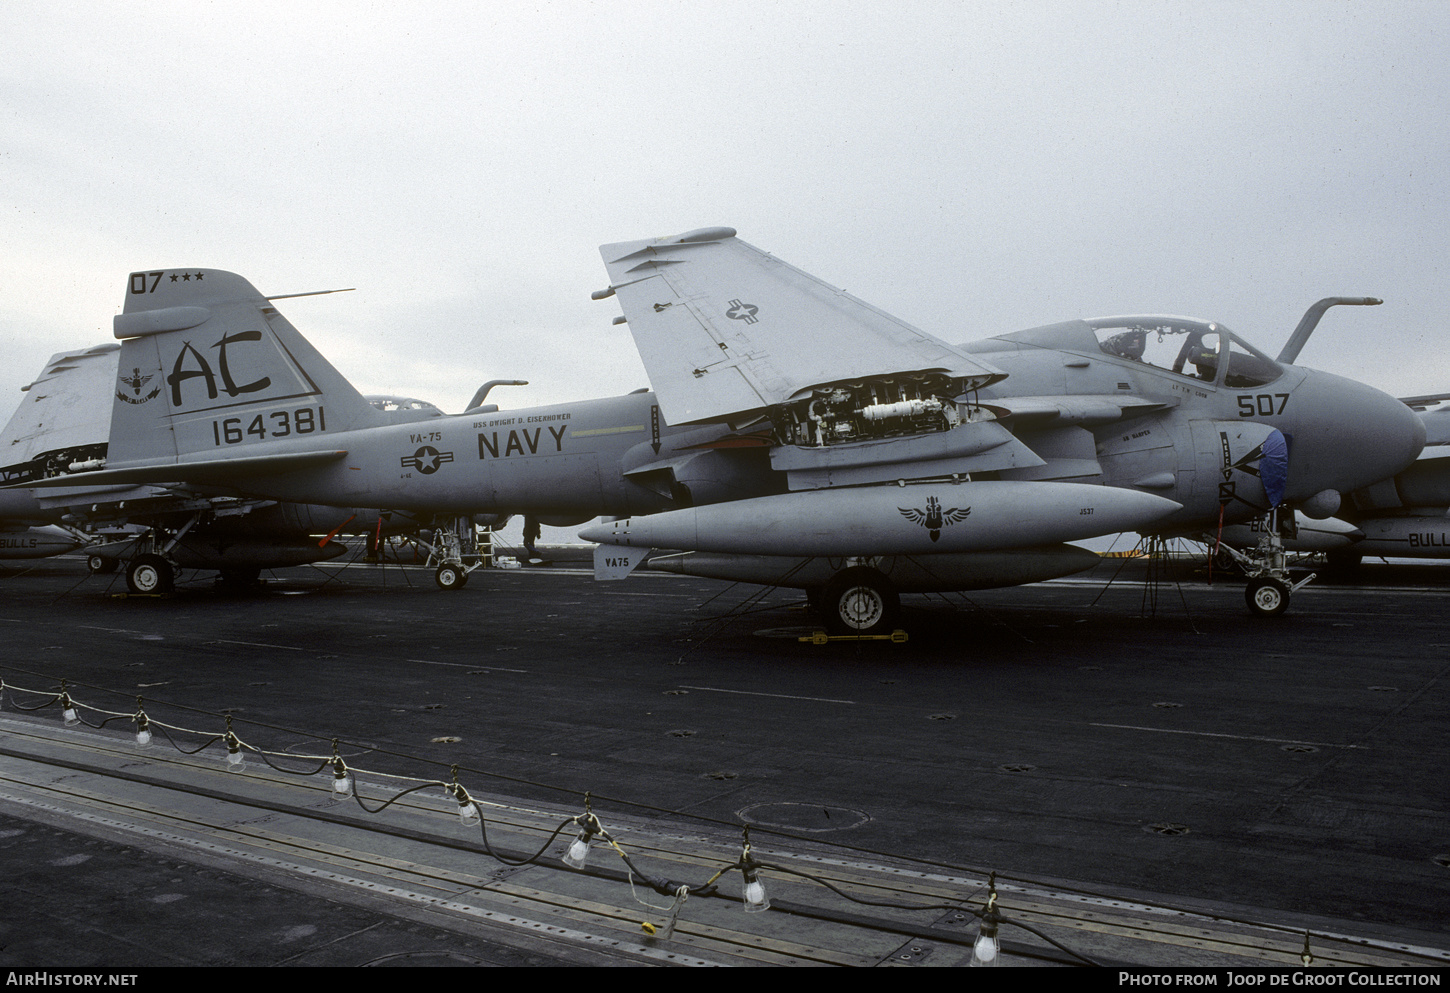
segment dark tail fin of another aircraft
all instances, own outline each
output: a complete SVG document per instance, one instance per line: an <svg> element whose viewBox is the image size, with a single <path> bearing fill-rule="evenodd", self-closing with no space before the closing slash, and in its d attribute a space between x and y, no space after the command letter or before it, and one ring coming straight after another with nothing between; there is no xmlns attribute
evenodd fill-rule
<svg viewBox="0 0 1450 993"><path fill-rule="evenodd" d="M171 270L131 273L123 312L114 319L114 333L122 342L114 397L108 462L113 466L256 455L258 442L287 442L289 448L326 447L329 435L386 421L250 282L228 271L200 269Z"/></svg>

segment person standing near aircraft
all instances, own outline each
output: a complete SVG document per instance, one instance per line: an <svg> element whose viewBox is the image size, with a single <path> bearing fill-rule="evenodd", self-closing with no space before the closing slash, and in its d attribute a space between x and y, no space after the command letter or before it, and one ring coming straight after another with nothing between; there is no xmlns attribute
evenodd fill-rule
<svg viewBox="0 0 1450 993"><path fill-rule="evenodd" d="M541 527L537 518L532 515L526 515L524 519L523 536L523 542L530 564L541 562L542 558L537 551L535 544L541 534Z"/></svg>

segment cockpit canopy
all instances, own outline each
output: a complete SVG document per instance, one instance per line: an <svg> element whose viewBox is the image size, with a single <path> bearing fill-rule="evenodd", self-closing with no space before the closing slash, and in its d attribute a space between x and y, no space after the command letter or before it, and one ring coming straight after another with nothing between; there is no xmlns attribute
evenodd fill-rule
<svg viewBox="0 0 1450 993"><path fill-rule="evenodd" d="M443 412L433 404L417 399L387 395L368 395L364 399L375 408L402 422L421 420L444 416Z"/></svg>
<svg viewBox="0 0 1450 993"><path fill-rule="evenodd" d="M1101 349L1107 354L1143 363L1206 382L1233 388L1249 388L1266 385L1284 374L1281 366L1221 325L1182 317L1155 315L1133 315L1090 319L1085 321L1093 330Z"/></svg>

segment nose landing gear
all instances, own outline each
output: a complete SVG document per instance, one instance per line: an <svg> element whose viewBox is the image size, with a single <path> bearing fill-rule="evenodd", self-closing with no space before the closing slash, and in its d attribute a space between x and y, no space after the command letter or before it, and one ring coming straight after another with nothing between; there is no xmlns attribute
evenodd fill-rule
<svg viewBox="0 0 1450 993"><path fill-rule="evenodd" d="M1249 579L1245 592L1245 600L1250 612L1257 617L1277 617L1288 609L1292 595L1317 577L1312 572L1297 582L1293 582L1288 571L1283 540L1286 534L1292 538L1295 525L1293 512L1287 508L1277 507L1269 512L1258 545L1250 551L1240 551L1225 545L1219 546L1218 553L1226 552Z"/></svg>
<svg viewBox="0 0 1450 993"><path fill-rule="evenodd" d="M1245 598L1250 611L1258 616L1270 617L1277 616L1285 611L1289 605L1292 587L1282 580L1268 576L1262 576L1250 580L1245 589Z"/></svg>

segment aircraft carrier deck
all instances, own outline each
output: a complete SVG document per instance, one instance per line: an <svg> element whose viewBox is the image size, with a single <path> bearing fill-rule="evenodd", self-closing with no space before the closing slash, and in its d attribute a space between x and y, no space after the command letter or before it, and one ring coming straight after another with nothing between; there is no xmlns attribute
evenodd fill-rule
<svg viewBox="0 0 1450 993"><path fill-rule="evenodd" d="M903 598L905 641L814 642L798 593L647 573L604 585L576 566L478 571L462 591L440 592L427 571L394 566L283 570L257 588L229 589L199 577L165 598L120 597L125 582L64 558L0 570L5 688L0 727L0 966L81 969L187 965L965 965L994 870L1005 965L1298 967L1307 937L1314 966L1444 968L1450 964L1450 626L1444 607L1450 571L1366 566L1352 585L1310 585L1279 620L1251 619L1238 581L1144 584L1112 562L1083 578L967 595ZM586 796L619 849L597 840L582 871L559 862ZM737 864L746 823L771 909L745 914ZM447 791L455 768L487 827L464 826ZM333 797L333 738L362 799ZM154 733L144 749L134 739L138 695ZM226 714L246 761L227 772ZM62 722L62 680L82 723ZM689 887L666 937L678 885Z"/></svg>

